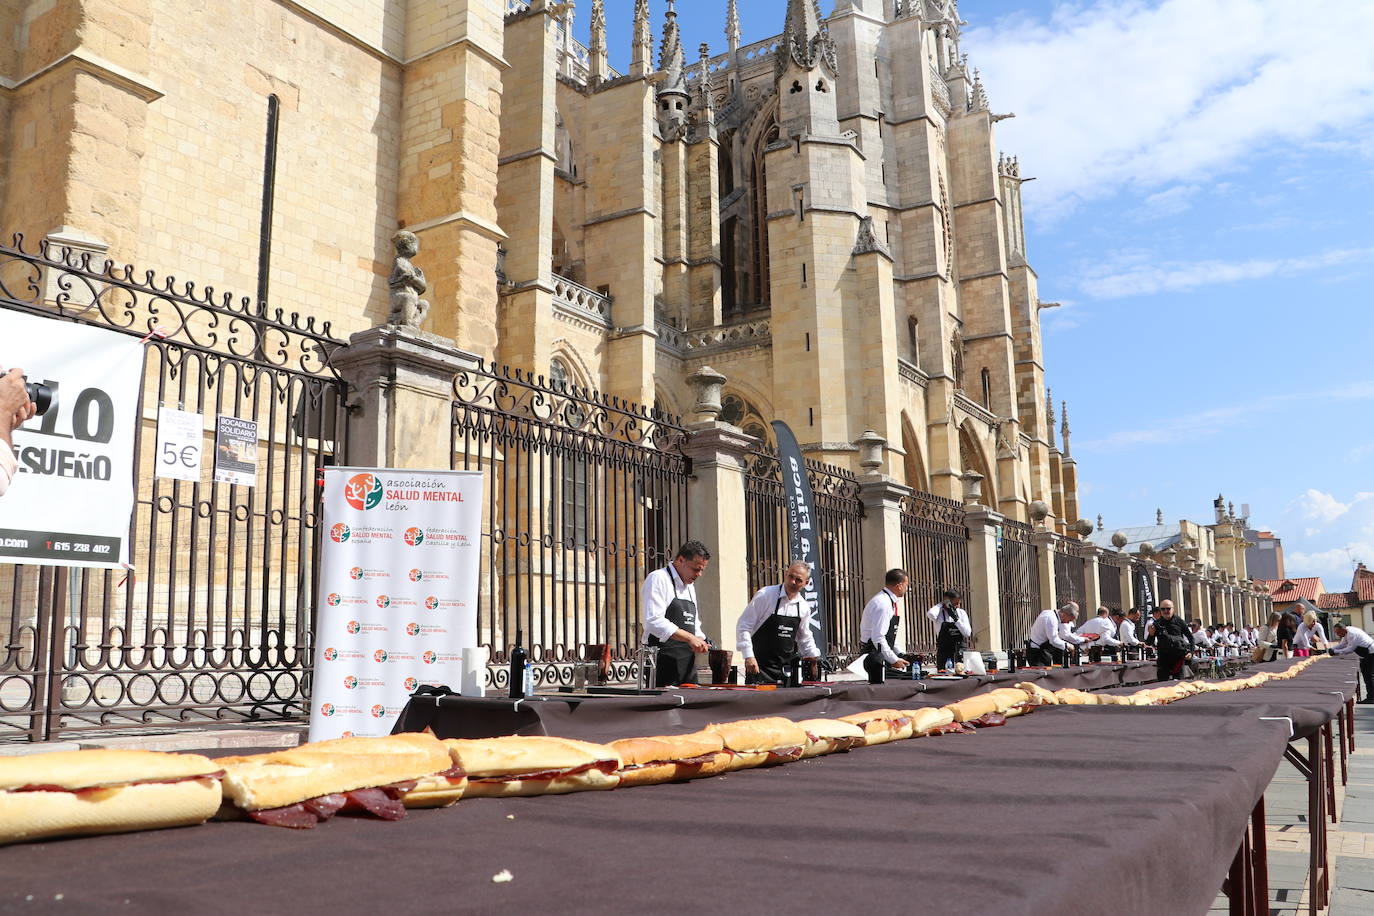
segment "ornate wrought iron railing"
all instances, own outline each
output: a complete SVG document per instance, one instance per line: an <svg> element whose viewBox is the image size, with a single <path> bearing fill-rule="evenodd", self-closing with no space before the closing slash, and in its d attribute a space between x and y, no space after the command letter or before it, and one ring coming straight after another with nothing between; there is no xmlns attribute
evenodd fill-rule
<svg viewBox="0 0 1374 916"><path fill-rule="evenodd" d="M1121 571L1129 563L1123 555L1113 552L1104 552L1098 556L1100 603L1112 610L1123 610L1121 579Z"/></svg>
<svg viewBox="0 0 1374 916"><path fill-rule="evenodd" d="M0 246L0 306L55 320L95 325L144 339L147 351L135 444L135 506L130 531L132 572L14 565L0 568L0 737L42 739L97 729L300 714L307 708L312 653L318 513L317 472L342 454L347 434L344 386L329 366L330 355L344 343L331 336L329 325L227 293L101 260L43 241L30 251L17 235L10 246ZM212 452L215 415L227 415L258 422L258 472L255 486L153 478L158 405L201 413L206 419L205 452Z"/></svg>
<svg viewBox="0 0 1374 916"><path fill-rule="evenodd" d="M809 479L815 500L820 542L821 570L819 583L824 599L827 619L825 625L828 656L845 664L859 654L858 628L865 600L863 573L862 504L858 497L858 484L851 471L807 459ZM782 572L790 560L784 492L777 452L766 446L761 446L747 457L745 492L748 577L750 592L781 581Z"/></svg>
<svg viewBox="0 0 1374 916"><path fill-rule="evenodd" d="M1037 549L1032 540L1033 529L1028 525L1008 519L1003 521L998 539L998 561L1001 626L1004 641L1008 647L1019 648L1028 634L1036 616L1040 610L1040 580Z"/></svg>
<svg viewBox="0 0 1374 916"><path fill-rule="evenodd" d="M1086 597L1085 575L1086 571L1086 551L1084 543L1067 539L1057 539L1054 549L1055 586L1056 606L1062 606L1067 602L1074 602L1080 606L1080 611L1085 610L1091 615L1096 608L1083 608Z"/></svg>
<svg viewBox="0 0 1374 916"><path fill-rule="evenodd" d="M639 644L639 589L647 573L667 563L686 536L686 490L689 466L681 447L687 433L677 419L588 389L562 385L512 369L478 365L454 378L452 411L452 467L485 473L482 568L479 590L479 642L492 650L494 686L505 686L504 662L519 630L541 682L572 679L571 666L588 644L609 644L620 677L630 676L626 664Z"/></svg>
<svg viewBox="0 0 1374 916"><path fill-rule="evenodd" d="M935 645L935 627L926 615L926 609L939 602L944 591L951 588L959 590L965 597L966 607L969 596L968 530L964 523L965 510L957 501L924 492L916 492L902 499L901 522L903 564L911 579L905 601L905 638L908 651L932 652Z"/></svg>

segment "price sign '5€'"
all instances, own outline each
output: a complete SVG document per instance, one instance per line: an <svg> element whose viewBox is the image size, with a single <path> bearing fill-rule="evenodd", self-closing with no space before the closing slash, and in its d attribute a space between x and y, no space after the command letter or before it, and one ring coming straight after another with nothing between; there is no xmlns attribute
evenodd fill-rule
<svg viewBox="0 0 1374 916"><path fill-rule="evenodd" d="M200 481L203 438L203 415L164 407L160 407L158 416L157 449L155 464L157 477L190 481Z"/></svg>

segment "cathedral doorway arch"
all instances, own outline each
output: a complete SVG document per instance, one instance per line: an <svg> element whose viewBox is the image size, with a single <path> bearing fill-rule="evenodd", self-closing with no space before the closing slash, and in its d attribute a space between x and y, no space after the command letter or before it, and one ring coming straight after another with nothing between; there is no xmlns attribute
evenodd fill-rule
<svg viewBox="0 0 1374 916"><path fill-rule="evenodd" d="M913 489L924 492L929 492L929 483L921 450L921 446L909 417L905 411L902 415L901 432L904 455L903 459L906 485Z"/></svg>
<svg viewBox="0 0 1374 916"><path fill-rule="evenodd" d="M989 506L997 506L995 480L985 453L966 421L959 429L959 443L961 463L964 472L972 471L981 475L983 479L981 484L982 492L981 504Z"/></svg>

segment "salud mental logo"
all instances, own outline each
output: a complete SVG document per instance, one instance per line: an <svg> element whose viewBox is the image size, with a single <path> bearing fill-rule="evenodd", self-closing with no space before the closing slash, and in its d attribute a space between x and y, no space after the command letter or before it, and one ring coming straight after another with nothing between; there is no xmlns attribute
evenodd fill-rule
<svg viewBox="0 0 1374 916"><path fill-rule="evenodd" d="M363 578L363 571L361 567L354 567L350 569L349 573L350 579L359 580Z"/></svg>
<svg viewBox="0 0 1374 916"><path fill-rule="evenodd" d="M370 711L371 715L375 718L382 718L385 714L385 710L384 706L380 704L375 704Z"/></svg>
<svg viewBox="0 0 1374 916"><path fill-rule="evenodd" d="M432 664L436 662L437 658L437 654L433 651L425 651L422 656L422 661L426 664Z"/></svg>
<svg viewBox="0 0 1374 916"><path fill-rule="evenodd" d="M358 684L358 680L356 676L350 675L344 678L343 684L346 689L355 689Z"/></svg>
<svg viewBox="0 0 1374 916"><path fill-rule="evenodd" d="M411 527L406 530L404 534L404 539L407 545L412 546L419 546L424 540L424 531L418 527Z"/></svg>
<svg viewBox="0 0 1374 916"><path fill-rule="evenodd" d="M412 692L418 687L418 680L413 677L407 677L403 683L404 689L408 692Z"/></svg>
<svg viewBox="0 0 1374 916"><path fill-rule="evenodd" d="M387 662L388 654L385 649L379 649L374 652L374 661L381 663Z"/></svg>
<svg viewBox="0 0 1374 916"><path fill-rule="evenodd" d="M355 635L361 631L361 622L354 620L350 620L346 625L346 629L349 634Z"/></svg>
<svg viewBox="0 0 1374 916"><path fill-rule="evenodd" d="M333 704L329 703L325 703L320 706L320 711L323 716L328 717L335 715L335 708Z"/></svg>
<svg viewBox="0 0 1374 916"><path fill-rule="evenodd" d="M418 569L411 569L408 574L410 581L415 582L423 581L424 576L423 570Z"/></svg>
<svg viewBox="0 0 1374 916"><path fill-rule="evenodd" d="M376 597L376 605L380 608L384 609L390 606L391 600L388 595L383 594Z"/></svg>
<svg viewBox="0 0 1374 916"><path fill-rule="evenodd" d="M328 661L333 661L337 659L338 653L335 648L330 647L324 650L323 657Z"/></svg>
<svg viewBox="0 0 1374 916"><path fill-rule="evenodd" d="M342 543L348 541L351 535L351 530L348 525L341 523L334 524L330 531L331 540L337 543Z"/></svg>
<svg viewBox="0 0 1374 916"><path fill-rule="evenodd" d="M381 502L384 490L382 481L373 474L365 473L352 476L345 487L344 494L346 502L354 509L362 511L374 508Z"/></svg>
<svg viewBox="0 0 1374 916"><path fill-rule="evenodd" d="M327 604L332 607L336 607L340 605L341 601L341 596L337 593L330 593L326 599Z"/></svg>
<svg viewBox="0 0 1374 916"><path fill-rule="evenodd" d="M425 600L424 604L427 609L434 610L439 607L439 599L433 596L429 596Z"/></svg>
<svg viewBox="0 0 1374 916"><path fill-rule="evenodd" d="M407 634L411 636L419 635L420 631L420 627L418 623L412 622L406 625L405 629Z"/></svg>

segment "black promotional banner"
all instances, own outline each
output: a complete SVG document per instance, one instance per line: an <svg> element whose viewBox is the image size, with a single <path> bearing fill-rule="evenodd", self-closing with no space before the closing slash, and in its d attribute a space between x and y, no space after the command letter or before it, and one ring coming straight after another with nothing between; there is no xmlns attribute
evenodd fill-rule
<svg viewBox="0 0 1374 916"><path fill-rule="evenodd" d="M1144 616L1141 621L1148 624L1148 615L1155 609L1155 598L1147 568L1143 565L1135 567L1134 573L1136 582L1136 593L1137 605Z"/></svg>
<svg viewBox="0 0 1374 916"><path fill-rule="evenodd" d="M804 460L796 439L789 427L782 421L774 420L772 424L778 444L780 468L788 516L788 541L790 553L789 561L802 560L811 566L811 580L804 592L812 611L812 634L822 658L826 652L826 640L825 609L820 585L822 574L815 504Z"/></svg>

